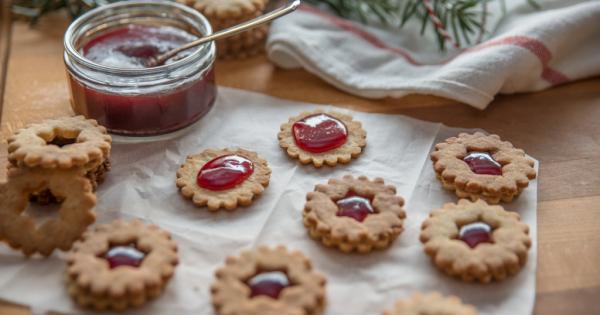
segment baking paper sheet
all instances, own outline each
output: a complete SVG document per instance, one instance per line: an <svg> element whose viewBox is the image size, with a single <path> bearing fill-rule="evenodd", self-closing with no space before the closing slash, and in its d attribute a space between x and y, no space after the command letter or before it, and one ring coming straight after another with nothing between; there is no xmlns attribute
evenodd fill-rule
<svg viewBox="0 0 600 315"><path fill-rule="evenodd" d="M462 130L400 116L350 112L362 122L368 134L368 144L363 155L348 165L316 169L311 166L303 166L288 157L278 145L277 136L280 124L292 116L315 106L222 87L215 108L186 134L174 140L139 144L114 143L112 157L113 169L97 193L99 202L96 208L99 223L109 222L116 218L139 218L170 231L179 245L181 262L174 277L161 297L128 314L214 314L210 301L209 289L215 269L221 266L226 256L239 254L240 250L264 244L273 245L282 244L305 253L313 261L315 269L327 276L327 305L324 314L379 315L397 299L407 297L417 291L437 291L458 296L466 302L476 305L482 315L531 315L534 306L537 237L536 226L537 181L533 181L517 201L506 205L508 209L519 212L530 228L533 243L526 266L518 275L500 283L484 285L463 283L439 272L424 253L418 238L421 223L432 209L457 200L453 194L444 190L436 179L428 156L434 144ZM309 238L301 220L306 193L313 190L315 185L346 174L365 175L371 178L380 177L397 187L399 194L405 198L407 215L405 230L389 249L364 255L348 255L326 247ZM198 153L205 148L240 147L254 150L267 159L272 170L270 186L252 206L232 212L211 213L195 207L180 195L175 185L175 172L188 154ZM35 313L41 314L48 310L69 314L87 314L73 304L66 291L63 279L65 265L63 261L64 253L56 253L48 259L26 259L19 253L0 246L0 299L30 306Z"/></svg>

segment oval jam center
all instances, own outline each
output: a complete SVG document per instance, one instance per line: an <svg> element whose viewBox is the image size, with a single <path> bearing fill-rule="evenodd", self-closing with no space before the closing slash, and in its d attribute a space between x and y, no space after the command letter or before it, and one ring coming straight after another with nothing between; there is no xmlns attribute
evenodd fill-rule
<svg viewBox="0 0 600 315"><path fill-rule="evenodd" d="M215 158L204 165L199 172L197 176L197 183L200 187L211 190L216 191L224 190L233 188L242 183L253 173L253 165L252 161L244 157L237 155L226 155Z"/></svg>
<svg viewBox="0 0 600 315"><path fill-rule="evenodd" d="M250 279L247 283L251 290L251 298L258 296L266 296L270 297L274 299L278 299L281 292L285 288L290 286L290 282L288 277L287 277L286 273L279 271L275 271L271 272L263 272L256 275Z"/></svg>
<svg viewBox="0 0 600 315"><path fill-rule="evenodd" d="M316 114L304 118L294 123L292 127L293 135L296 143L301 149L309 152L318 153L326 152L339 147L346 143L348 135L347 127L339 120L326 114Z"/></svg>
<svg viewBox="0 0 600 315"><path fill-rule="evenodd" d="M370 200L366 198L360 196L354 195L349 195L344 198L337 201L336 203L339 209L339 211L335 214L338 216L343 216L352 218L359 222L363 222L368 215L375 213Z"/></svg>
<svg viewBox="0 0 600 315"><path fill-rule="evenodd" d="M105 255L104 259L108 261L110 268L112 269L123 266L138 267L140 266L146 255L146 254L136 248L137 247L133 244L128 245L112 246Z"/></svg>
<svg viewBox="0 0 600 315"><path fill-rule="evenodd" d="M492 243L491 227L487 224L482 222L476 222L461 226L459 234L459 239L464 242L472 248L474 248L478 245L482 243Z"/></svg>
<svg viewBox="0 0 600 315"><path fill-rule="evenodd" d="M502 175L502 165L495 160L488 152L471 152L462 160L467 163L470 168L474 173L482 175Z"/></svg>

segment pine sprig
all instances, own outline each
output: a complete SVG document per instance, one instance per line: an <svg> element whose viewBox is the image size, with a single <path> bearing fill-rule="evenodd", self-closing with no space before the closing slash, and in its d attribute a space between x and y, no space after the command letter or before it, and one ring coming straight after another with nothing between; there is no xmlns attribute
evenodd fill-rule
<svg viewBox="0 0 600 315"><path fill-rule="evenodd" d="M504 0L305 0L315 5L325 5L338 15L343 17L360 21L366 24L382 24L387 27L396 28L403 28L409 21L414 20L420 22L420 31L422 35L429 31L434 33L440 49L444 51L449 43L457 47L469 46L476 42L481 41L486 30L486 22L489 14L488 5L492 2L500 2L504 6ZM534 0L525 0L534 8L539 9L540 5Z"/></svg>
<svg viewBox="0 0 600 315"><path fill-rule="evenodd" d="M64 8L66 8L72 17L74 18L80 15L86 11L95 7L124 0L13 0L12 6L11 8L13 13L17 16L29 19L32 24L35 24L40 17L49 12L55 11Z"/></svg>

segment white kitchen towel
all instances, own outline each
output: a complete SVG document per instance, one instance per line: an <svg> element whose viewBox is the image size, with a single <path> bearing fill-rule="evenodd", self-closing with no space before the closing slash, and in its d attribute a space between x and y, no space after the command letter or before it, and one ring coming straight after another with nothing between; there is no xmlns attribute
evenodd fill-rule
<svg viewBox="0 0 600 315"><path fill-rule="evenodd" d="M575 80L600 74L600 1L556 0L551 1L537 0L542 9L536 9L528 4L526 0L506 0L506 13L494 6L502 1L490 2L490 14L486 25L489 32L481 43L466 49L454 49L442 53L432 37L422 37L419 33L420 22L410 23L400 30L392 30L368 26L340 18L311 6L305 5L297 12L275 22L272 27L267 46L269 58L283 68L304 68L346 92L368 98L401 97L410 94L429 94L456 100L484 110L497 93L511 93L537 91Z"/></svg>

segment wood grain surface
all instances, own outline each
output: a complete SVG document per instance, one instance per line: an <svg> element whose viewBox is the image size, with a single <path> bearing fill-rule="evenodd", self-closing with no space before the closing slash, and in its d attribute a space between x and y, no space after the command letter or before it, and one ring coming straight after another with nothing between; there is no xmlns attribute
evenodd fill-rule
<svg viewBox="0 0 600 315"><path fill-rule="evenodd" d="M281 70L271 65L263 55L249 60L221 62L216 66L219 85L254 91L288 99L341 106L361 111L408 115L415 118L462 127L478 127L499 134L541 161L539 180L537 297L535 315L571 314L584 315L600 314L600 241L600 80L596 78L564 85L541 93L500 96L483 112L457 102L430 96L410 96L400 99L366 100L343 93L303 70ZM53 14L41 20L34 29L21 22L13 22L3 101L1 119L1 132L3 143L6 136L27 123L71 113L62 57L62 36L67 19L59 14ZM25 309L0 302L0 315L29 314ZM7 58L2 52L2 39L7 37L9 28L2 27L0 35L0 58ZM0 170L4 169L5 158L4 145L0 143ZM5 175L0 172L0 180Z"/></svg>

